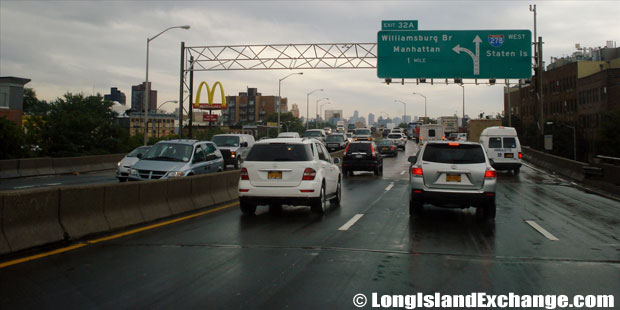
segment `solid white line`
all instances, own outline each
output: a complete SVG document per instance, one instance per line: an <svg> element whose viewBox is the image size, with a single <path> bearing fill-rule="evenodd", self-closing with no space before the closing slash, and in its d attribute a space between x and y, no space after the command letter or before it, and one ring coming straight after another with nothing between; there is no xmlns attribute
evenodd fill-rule
<svg viewBox="0 0 620 310"><path fill-rule="evenodd" d="M389 184L385 189L385 191L389 191L394 185L393 181L392 183Z"/></svg>
<svg viewBox="0 0 620 310"><path fill-rule="evenodd" d="M364 214L357 214L351 218L348 222L341 226L338 230L342 231L346 231L347 230L357 222Z"/></svg>
<svg viewBox="0 0 620 310"><path fill-rule="evenodd" d="M405 171L403 171L399 174L402 175L406 173L406 169Z"/></svg>
<svg viewBox="0 0 620 310"><path fill-rule="evenodd" d="M542 227L534 221L528 220L524 221L527 223L536 230L548 239L552 241L558 241L559 239L549 232Z"/></svg>
<svg viewBox="0 0 620 310"><path fill-rule="evenodd" d="M60 185L63 183L49 183L51 184L46 184L46 186L53 186Z"/></svg>
<svg viewBox="0 0 620 310"><path fill-rule="evenodd" d="M23 186L15 187L12 189L25 189L35 187L34 185L26 185L28 186Z"/></svg>

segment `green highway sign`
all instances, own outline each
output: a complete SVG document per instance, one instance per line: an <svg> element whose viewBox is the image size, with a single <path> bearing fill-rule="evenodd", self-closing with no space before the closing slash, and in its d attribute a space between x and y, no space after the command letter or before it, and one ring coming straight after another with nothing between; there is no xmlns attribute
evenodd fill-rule
<svg viewBox="0 0 620 310"><path fill-rule="evenodd" d="M531 50L531 32L527 30L450 30L440 31L378 31L377 51L377 74L379 78L495 78L499 79L518 78L531 78L532 55Z"/></svg>
<svg viewBox="0 0 620 310"><path fill-rule="evenodd" d="M381 23L382 30L385 31L390 30L394 31L409 30L418 30L418 20L383 20Z"/></svg>

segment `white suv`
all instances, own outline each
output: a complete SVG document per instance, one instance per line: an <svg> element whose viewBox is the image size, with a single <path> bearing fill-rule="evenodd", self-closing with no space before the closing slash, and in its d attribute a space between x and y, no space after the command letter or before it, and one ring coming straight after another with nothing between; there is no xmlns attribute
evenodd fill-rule
<svg viewBox="0 0 620 310"><path fill-rule="evenodd" d="M335 205L339 205L341 198L341 174L338 166L340 158L332 158L322 143L316 139L284 138L277 138L256 142L249 152L242 166L238 187L241 212L245 214L254 214L257 205L270 205L270 210L280 210L283 204L292 205L310 205L312 212L323 213L326 209L328 200Z"/></svg>

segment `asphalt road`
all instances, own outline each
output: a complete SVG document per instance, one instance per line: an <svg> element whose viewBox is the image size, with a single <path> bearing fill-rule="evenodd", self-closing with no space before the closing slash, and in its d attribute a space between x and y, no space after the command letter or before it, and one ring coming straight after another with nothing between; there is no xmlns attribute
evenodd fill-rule
<svg viewBox="0 0 620 310"><path fill-rule="evenodd" d="M469 294L473 292L492 294L561 294L569 296L592 294L614 294L617 308L620 289L620 203L585 192L567 182L529 167L523 167L520 176L500 172L497 193L497 219L493 224L478 222L473 209L460 210L442 209L427 205L422 216L410 218L407 207L407 156L401 152L397 158L385 158L384 176L380 177L361 173L344 179L342 206L328 209L324 216L314 214L306 207L285 207L280 215L271 215L265 207L259 207L256 216L242 216L237 205L196 218L0 269L0 309L62 308L97 309L139 308L212 309L355 309L353 296L364 293L370 300L371 294ZM364 215L346 230L339 230L357 214ZM415 148L410 141L406 153L413 154ZM532 227L537 225L547 232L547 237ZM372 309L370 301L363 309Z"/></svg>
<svg viewBox="0 0 620 310"><path fill-rule="evenodd" d="M53 187L73 185L99 184L112 183L119 183L115 176L115 170L109 170L107 171L93 172L74 175L70 174L64 175L57 175L43 176L9 179L0 179L0 191L15 190L20 190L34 188Z"/></svg>

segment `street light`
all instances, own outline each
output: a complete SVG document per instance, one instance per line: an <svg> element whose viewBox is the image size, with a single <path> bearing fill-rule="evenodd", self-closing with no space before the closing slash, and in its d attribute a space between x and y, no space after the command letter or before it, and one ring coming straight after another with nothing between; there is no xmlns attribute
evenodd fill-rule
<svg viewBox="0 0 620 310"><path fill-rule="evenodd" d="M311 92L307 93L307 106L306 123L306 130L308 130L309 122L309 96L313 93L319 91L323 91L323 89L317 89Z"/></svg>
<svg viewBox="0 0 620 310"><path fill-rule="evenodd" d="M164 104L169 103L178 103L178 100L170 100L166 101L162 103L157 107L156 111L158 111Z"/></svg>
<svg viewBox="0 0 620 310"><path fill-rule="evenodd" d="M146 62L146 71L145 84L144 107L144 144L146 147L148 139L147 137L148 127L148 106L149 100L148 102L150 90L148 77L149 67L149 50L150 42L162 34L167 31L175 28L179 28L187 30L191 28L188 24L183 26L176 26L170 27L164 30L151 38L147 38Z"/></svg>
<svg viewBox="0 0 620 310"><path fill-rule="evenodd" d="M281 82L287 78L293 75L303 75L303 72L300 72L296 73L292 73L288 75L283 78L279 79L278 99L277 116L278 117L277 122L277 132L279 135L280 131L280 120L281 100L281 94L280 96L281 90Z"/></svg>
<svg viewBox="0 0 620 310"><path fill-rule="evenodd" d="M398 102L403 103L404 107L403 122L406 123L407 123L406 118L406 103L400 100L395 100L395 102Z"/></svg>
<svg viewBox="0 0 620 310"><path fill-rule="evenodd" d="M425 119L427 116L427 97L422 94L414 92L414 93L411 94L422 96L424 98L425 110Z"/></svg>
<svg viewBox="0 0 620 310"><path fill-rule="evenodd" d="M327 98L323 98L316 100L315 110L317 114L316 122L315 125L317 129L318 127L318 120L320 116L319 114L318 116L319 111L318 104L319 101L324 100L329 100L329 98L325 97Z"/></svg>
<svg viewBox="0 0 620 310"><path fill-rule="evenodd" d="M329 100L328 102L324 103L323 102L320 106L320 111L319 116L323 115L322 114L322 106L328 104L330 104Z"/></svg>

